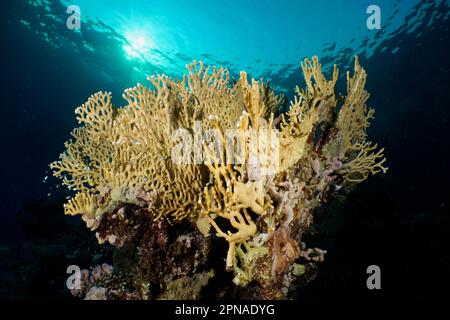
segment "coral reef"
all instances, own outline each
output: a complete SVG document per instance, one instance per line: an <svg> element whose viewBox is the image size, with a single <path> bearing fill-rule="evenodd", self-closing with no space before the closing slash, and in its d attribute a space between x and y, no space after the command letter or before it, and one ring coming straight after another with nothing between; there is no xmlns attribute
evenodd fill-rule
<svg viewBox="0 0 450 320"><path fill-rule="evenodd" d="M238 81L232 81L227 69L206 67L201 62L188 65L188 74L178 81L163 75L149 78L152 87L140 85L125 91L126 106L117 109L111 103L111 94L102 92L93 95L75 111L81 126L72 132L72 139L65 144L66 150L51 167L55 176L77 194L65 204L65 214L79 214L101 243L107 242L115 246L114 270L100 280L90 280L82 294L85 298L114 299L186 299L201 298L202 292L211 291L217 297L227 296L264 299L281 299L289 297L289 289L296 281L305 283L314 278L318 263L324 261L326 250L308 247L302 236L312 229L315 209L323 206L332 197L345 192L374 174L385 172L383 151L367 139L367 129L375 111L365 106L369 95L365 89L366 73L355 57L354 74L347 73L347 92L345 96L337 96L334 89L339 75L335 65L330 80L325 77L317 57L303 60L301 65L306 84L304 89L296 88L296 94L285 113L284 98L275 94L267 82L248 80L246 72L241 72ZM221 283L217 278L227 278L228 273L232 275L231 281L221 286L208 286L209 282ZM226 254L221 246L223 239L227 242Z"/></svg>

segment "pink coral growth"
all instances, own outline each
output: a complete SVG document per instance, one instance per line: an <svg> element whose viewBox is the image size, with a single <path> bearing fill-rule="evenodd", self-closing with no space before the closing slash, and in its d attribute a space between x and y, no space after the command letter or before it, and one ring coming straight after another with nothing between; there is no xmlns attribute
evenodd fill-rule
<svg viewBox="0 0 450 320"><path fill-rule="evenodd" d="M79 288L75 288L70 290L72 295L78 297L84 297L90 289L103 279L109 277L113 274L113 267L108 264L104 263L96 266L91 270L85 269L81 270L80 283Z"/></svg>

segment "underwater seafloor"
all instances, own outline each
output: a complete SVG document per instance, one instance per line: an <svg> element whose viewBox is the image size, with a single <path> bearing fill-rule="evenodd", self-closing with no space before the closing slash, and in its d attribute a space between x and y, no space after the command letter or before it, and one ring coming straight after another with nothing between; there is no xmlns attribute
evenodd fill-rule
<svg viewBox="0 0 450 320"><path fill-rule="evenodd" d="M388 171L368 178L349 192L344 199L337 197L314 211L314 232L308 233L303 240L327 252L313 279L300 286L290 297L303 301L365 300L432 300L445 295L450 281L450 262L448 249L450 177L449 161L450 157L449 126L450 107L449 88L449 1L377 1L381 11L381 29L369 30L366 25L368 1L314 1L232 1L226 5L218 1L147 1L113 2L22 0L1 2L1 75L2 125L0 131L2 146L1 222L0 227L0 299L75 299L66 287L67 266L76 265L87 268L103 263L112 263L114 251L111 245L99 245L95 236L78 216L65 216L63 206L70 193L53 176L48 166L62 151L72 129L78 126L73 111L96 91L112 91L114 104L124 105L121 95L124 89L146 81L146 76L164 73L177 79L185 72L185 65L199 59L206 64L227 67L236 78L243 69L252 77L266 79L277 93L284 93L288 99L293 98L295 85L305 86L299 62L316 54L329 77L334 63L343 72L352 69L355 54L367 73L368 105L376 110L368 132L370 139L383 147ZM68 30L66 9L72 3L81 7L81 30ZM368 290L366 268L376 264L381 270L381 290ZM203 290L205 296L231 277L214 278ZM345 76L340 76L336 89L345 92ZM226 245L221 243L222 255L216 263L225 263Z"/></svg>

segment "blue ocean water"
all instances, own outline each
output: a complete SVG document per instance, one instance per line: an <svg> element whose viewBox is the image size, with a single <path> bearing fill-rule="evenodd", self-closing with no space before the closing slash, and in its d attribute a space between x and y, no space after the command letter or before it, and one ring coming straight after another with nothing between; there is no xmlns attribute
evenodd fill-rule
<svg viewBox="0 0 450 320"><path fill-rule="evenodd" d="M369 181L360 188L348 209L350 222L338 235L325 236L322 240L336 243L335 252L348 256L361 254L361 246L369 251L354 263L363 265L374 257L395 268L395 275L406 273L397 288L409 288L408 277L414 277L425 287L429 280L420 270L424 262L414 260L416 252L430 252L439 262L439 270L449 269L448 257L441 255L445 227L449 225L449 169L450 149L448 124L450 112L449 83L449 1L444 0L312 1L295 0L165 1L18 0L1 2L1 27L0 96L2 103L2 124L0 131L2 150L0 165L2 169L0 243L26 243L28 235L24 225L30 200L58 203L64 195L50 176L48 165L61 151L71 129L76 126L73 110L96 91L112 91L116 105L124 104L121 95L124 89L146 81L146 76L161 73L179 77L185 70L185 65L194 60L201 60L208 64L228 67L233 75L244 69L253 77L268 80L274 88L290 97L296 84L303 84L299 64L303 58L318 55L327 70L337 63L342 76L351 69L354 55L358 55L368 74L369 105L376 109L376 117L369 131L371 137L385 147L390 169L388 175ZM341 285L339 271L353 266L339 264L341 260L330 254L331 263L325 280L314 285L311 290L319 290L323 283ZM65 24L70 15L66 8L76 4L81 10L81 29L71 30ZM366 24L370 15L366 8L375 3L381 9L381 29L369 29ZM427 296L427 292L417 289L414 294ZM355 238L359 239L360 247L353 244ZM345 91L345 80L338 89ZM418 269L407 269L415 263ZM435 289L444 289L437 283Z"/></svg>
<svg viewBox="0 0 450 320"><path fill-rule="evenodd" d="M253 75L270 81L278 90L289 91L292 78L299 75L299 60L318 54L329 68L334 62L346 67L356 54L369 58L378 52L387 52L400 55L401 43L389 43L389 40L402 33L414 35L420 46L423 28L437 28L442 21L447 21L446 1L386 0L376 2L381 11L382 27L378 30L369 30L365 24L368 17L367 9L372 1L301 1L297 0L277 1L264 0L232 1L185 1L181 0L165 1L50 1L41 0L37 1L24 1L17 5L15 20L50 46L78 55L78 60L88 68L95 68L104 81L129 85L128 81L144 81L148 74L163 73L180 76L185 70L185 65L193 60L203 60L206 64L223 65L235 72L246 70ZM65 23L69 16L66 10L72 3L80 7L81 28L74 31L67 30Z"/></svg>

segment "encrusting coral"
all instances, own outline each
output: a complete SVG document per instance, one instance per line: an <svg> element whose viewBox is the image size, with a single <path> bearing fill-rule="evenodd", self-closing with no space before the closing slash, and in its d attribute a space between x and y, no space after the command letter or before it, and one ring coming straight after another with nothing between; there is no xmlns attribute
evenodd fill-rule
<svg viewBox="0 0 450 320"><path fill-rule="evenodd" d="M324 260L325 250L307 247L301 236L311 228L314 209L324 205L330 197L363 181L371 175L386 171L383 149L367 140L366 131L375 111L365 106L369 95L365 89L366 73L355 58L354 74L347 73L347 94L340 98L334 93L339 71L334 67L331 79L326 78L317 57L301 62L307 88L296 88L296 94L287 111L283 112L285 99L275 94L267 82L248 80L246 72L241 72L238 81L231 80L227 69L206 67L200 62L188 65L188 74L177 80L161 75L149 78L152 87L140 85L125 91L126 106L117 109L111 104L111 93L99 92L74 111L81 126L72 132L72 139L65 144L66 150L51 167L55 176L77 194L65 204L65 214L80 214L91 230L95 231L99 242L108 242L117 247L113 278L120 279L120 291L110 280L92 288L102 288L108 282L111 286L100 293L102 297L128 299L199 298L203 289L208 291L208 281L223 273L213 244L222 238L228 242L225 269L234 273L233 281L214 293L219 297L225 295L270 299L287 297L289 288L295 279L311 277L318 263ZM202 279L200 285L191 284L191 279ZM184 293L177 287L182 283L188 287Z"/></svg>

